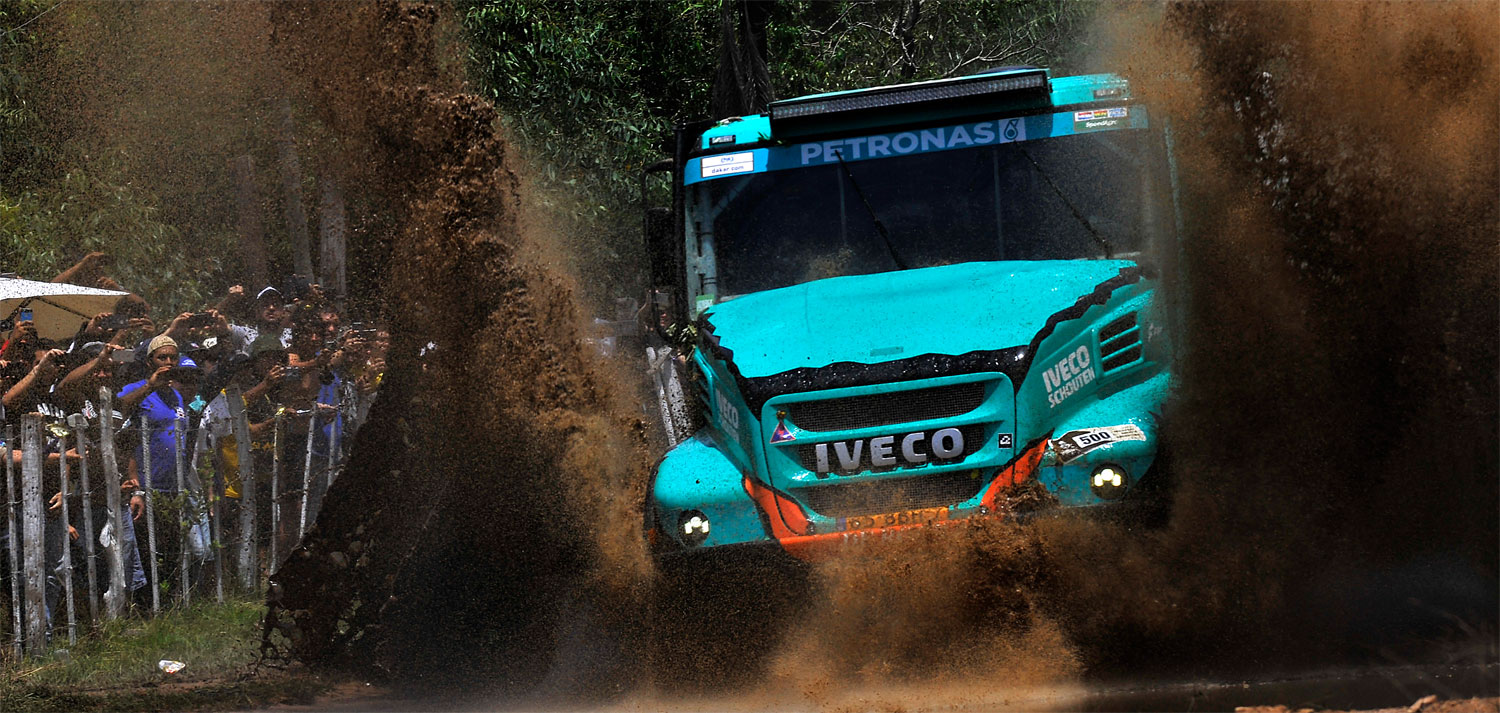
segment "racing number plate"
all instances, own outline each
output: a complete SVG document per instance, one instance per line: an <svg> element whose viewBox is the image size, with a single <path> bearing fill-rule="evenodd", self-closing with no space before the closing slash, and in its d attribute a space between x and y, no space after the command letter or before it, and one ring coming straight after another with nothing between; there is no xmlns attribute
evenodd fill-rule
<svg viewBox="0 0 1500 713"><path fill-rule="evenodd" d="M949 519L949 509L945 507L939 507L896 512L883 514L850 517L845 520L845 530L857 530L902 525L925 524Z"/></svg>

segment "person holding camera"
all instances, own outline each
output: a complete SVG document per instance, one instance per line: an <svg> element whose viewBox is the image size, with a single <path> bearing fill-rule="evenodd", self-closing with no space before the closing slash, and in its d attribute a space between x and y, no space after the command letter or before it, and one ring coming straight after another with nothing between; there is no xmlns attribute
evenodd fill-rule
<svg viewBox="0 0 1500 713"><path fill-rule="evenodd" d="M48 403L52 388L62 373L62 368L66 361L66 353L46 342L38 340L35 344L32 354L31 368L12 385L0 399L7 413L24 413L34 411L44 404Z"/></svg>
<svg viewBox="0 0 1500 713"><path fill-rule="evenodd" d="M207 310L199 312L183 312L172 320L166 330L157 336L169 338L180 356L181 345L189 344L195 337L215 336L220 339L226 338L231 332L226 318L215 310ZM159 366L150 363L151 345L155 343L155 339L148 339L139 343L136 347L135 363L145 365L145 375L153 373Z"/></svg>
<svg viewBox="0 0 1500 713"><path fill-rule="evenodd" d="M188 522L195 532L188 537L194 566L208 557L206 542L202 536L200 518L189 513L196 512L197 501L188 492L178 499L177 474L177 457L189 458L191 441L186 433L182 434L180 452L178 448L178 427L187 419L187 402L182 395L185 385L197 381L187 372L196 372L196 365L181 359L177 342L165 332L149 341L147 363L152 370L149 378L126 385L119 394L119 409L124 415L149 429L150 472L143 472L144 453L138 445L127 460L127 481L133 481L137 487L130 500L130 510L138 522L145 512L145 497L149 488L157 503L169 501L186 510L185 517L156 517L158 572L171 581L177 577L182 538L180 522ZM174 582L175 592L190 583Z"/></svg>
<svg viewBox="0 0 1500 713"><path fill-rule="evenodd" d="M120 386L117 379L122 356L128 361L131 357L130 352L113 343L101 342L88 342L77 349L79 364L58 382L54 390L60 404L67 413L83 413L92 417L93 406L92 397L97 394L100 387L107 387L114 391Z"/></svg>
<svg viewBox="0 0 1500 713"><path fill-rule="evenodd" d="M284 349L290 345L291 340L290 319L291 315L287 308L282 292L276 288L268 286L262 289L255 297L251 311L252 322L248 325L234 324L230 325L232 343L236 345L237 350L248 355L252 353L252 346L261 335L268 335L276 338Z"/></svg>
<svg viewBox="0 0 1500 713"><path fill-rule="evenodd" d="M116 343L90 342L78 349L80 354L86 361L67 375L55 388L58 404L68 413L82 414L93 427L105 415L93 401L102 387L116 393L124 383L120 370L132 357L132 352ZM147 583L137 545L134 521L128 508L122 508L120 522L113 528L122 551L128 588L131 592L143 588ZM109 523L106 488L111 485L101 483L92 488L89 501L79 505L91 508L95 532L82 534L98 540ZM92 473L105 474L100 449L96 445L89 452ZM137 488L134 482L122 477L112 486L121 488L125 502ZM116 446L127 452L132 444L125 442L122 433L116 431ZM101 560L100 569L105 555L103 548L96 548L95 556ZM74 552L75 562L82 562L84 553Z"/></svg>
<svg viewBox="0 0 1500 713"><path fill-rule="evenodd" d="M264 547L270 535L270 478L273 456L275 417L285 398L286 390L301 376L294 376L286 367L287 354L279 339L272 334L260 334L251 346L251 358L235 355L226 359L224 367L230 371L215 378L226 386L232 381L240 386L249 433L252 464L242 464L228 404L228 392L220 387L204 411L201 428L205 437L200 440L200 457L213 457L224 479L225 522L237 523L240 504L245 496L241 474L242 467L251 467L256 475L256 492L249 494L260 503L256 537L259 546ZM289 422L300 418L294 415L287 418Z"/></svg>

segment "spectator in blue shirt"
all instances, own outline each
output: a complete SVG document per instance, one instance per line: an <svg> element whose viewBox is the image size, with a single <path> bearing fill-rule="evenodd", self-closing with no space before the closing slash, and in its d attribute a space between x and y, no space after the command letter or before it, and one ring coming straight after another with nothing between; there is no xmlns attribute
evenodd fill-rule
<svg viewBox="0 0 1500 713"><path fill-rule="evenodd" d="M185 460L190 457L191 440L185 432L178 445L177 428L187 426L188 400L184 398L183 369L196 369L196 365L180 357L178 345L171 337L161 334L150 341L147 350L147 361L151 377L126 385L119 394L121 412L149 431L150 473L142 473L143 450L137 446L127 465L127 472L139 489L132 496L130 506L136 520L144 514L146 489L151 489L154 498L178 495L177 460L179 453ZM187 539L193 571L208 555L206 528L193 493L194 474L183 473L189 489L185 497L168 500L154 499L160 511L169 501L173 509L166 515L155 516L158 574L171 581L176 579L183 540ZM186 538L180 527L184 521L190 528ZM174 588L192 584L173 582ZM149 546L142 555L149 556Z"/></svg>

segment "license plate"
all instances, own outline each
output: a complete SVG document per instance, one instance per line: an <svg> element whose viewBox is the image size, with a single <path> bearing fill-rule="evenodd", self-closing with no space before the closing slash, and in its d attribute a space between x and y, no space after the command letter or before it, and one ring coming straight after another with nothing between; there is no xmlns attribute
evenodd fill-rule
<svg viewBox="0 0 1500 713"><path fill-rule="evenodd" d="M845 520L845 530L856 530L905 525L925 524L948 519L949 511L948 507L939 507L896 512L883 514L850 517Z"/></svg>

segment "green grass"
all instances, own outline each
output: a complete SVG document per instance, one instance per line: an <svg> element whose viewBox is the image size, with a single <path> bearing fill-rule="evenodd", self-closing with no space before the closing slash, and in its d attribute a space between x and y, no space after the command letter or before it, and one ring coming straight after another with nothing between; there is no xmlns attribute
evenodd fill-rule
<svg viewBox="0 0 1500 713"><path fill-rule="evenodd" d="M107 624L101 632L83 638L63 656L55 652L47 657L6 664L0 671L0 711L109 710L224 710L272 700L308 701L327 686L311 676L271 672L255 675L264 605L261 601L244 599L218 605L210 601L167 611L148 621L129 618ZM170 676L157 669L161 659L183 661L187 667Z"/></svg>

